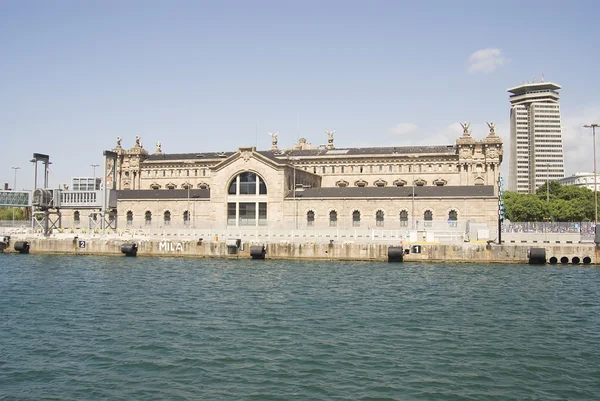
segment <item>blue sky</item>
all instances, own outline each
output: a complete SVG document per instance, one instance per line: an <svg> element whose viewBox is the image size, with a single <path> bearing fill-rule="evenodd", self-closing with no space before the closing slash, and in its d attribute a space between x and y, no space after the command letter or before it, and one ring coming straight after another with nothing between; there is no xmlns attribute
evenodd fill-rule
<svg viewBox="0 0 600 401"><path fill-rule="evenodd" d="M69 183L72 176L92 176L92 163L101 163L103 150L114 148L117 135L123 137L123 147L132 147L137 134L151 153L159 140L165 153L232 151L240 146L255 145L261 150L270 147L268 132L279 132L279 147L291 147L299 135L316 145L328 142L324 129L335 130L336 147L429 144L452 144L461 132L459 121L471 121L474 137L481 138L487 134L486 121L495 121L508 151L508 87L542 78L560 84L567 173L593 170L591 133L580 126L600 121L600 82L598 78L600 25L593 16L600 14L600 3L593 1L301 1L218 1L5 1L0 2L0 138L0 183L14 183L13 166L19 166L17 188L32 187L31 153L47 153L52 159L50 184ZM509 165L506 155L503 170Z"/></svg>

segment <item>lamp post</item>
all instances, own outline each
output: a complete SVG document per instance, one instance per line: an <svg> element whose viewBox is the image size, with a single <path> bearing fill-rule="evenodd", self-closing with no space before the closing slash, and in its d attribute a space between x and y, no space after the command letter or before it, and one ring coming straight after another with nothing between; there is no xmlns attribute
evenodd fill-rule
<svg viewBox="0 0 600 401"><path fill-rule="evenodd" d="M548 164L546 164L546 179L547 199L547 203L549 203L549 171L550 165Z"/></svg>
<svg viewBox="0 0 600 401"><path fill-rule="evenodd" d="M99 164L90 164L91 167L93 167L93 182L94 190L96 190L96 172L95 174L96 167L99 167Z"/></svg>
<svg viewBox="0 0 600 401"><path fill-rule="evenodd" d="M593 169L594 175L594 192L595 214L595 218L594 220L596 226L597 224L598 219L597 192L597 186L596 163L596 156L595 133L595 128L599 126L599 124L595 123L594 124L584 125L585 128L592 128L593 138L593 153L594 171Z"/></svg>
<svg viewBox="0 0 600 401"><path fill-rule="evenodd" d="M17 166L18 167L12 167L10 168L14 170L14 182L13 191L16 191L17 185L17 170L21 168ZM13 225L14 227L15 215L15 208L13 205L12 212L12 219Z"/></svg>

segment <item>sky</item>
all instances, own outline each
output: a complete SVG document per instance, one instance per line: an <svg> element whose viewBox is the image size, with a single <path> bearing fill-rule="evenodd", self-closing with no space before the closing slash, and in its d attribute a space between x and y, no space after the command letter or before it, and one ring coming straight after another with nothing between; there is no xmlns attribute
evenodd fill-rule
<svg viewBox="0 0 600 401"><path fill-rule="evenodd" d="M497 122L496 131L506 143L502 172L508 173L509 125L508 88L543 79L560 85L566 175L593 171L593 137L583 124L600 123L600 82L598 78L600 23L592 16L600 14L599 1L459 1L310 1L135 1L4 0L0 4L0 184L12 188L17 171L17 190L33 187L32 153L50 154L50 187L69 184L72 177L93 176L93 164L102 164L102 151L115 148L117 135L123 138L122 147L131 148L139 135L145 149L153 153L159 140L164 153L234 151L241 146L256 146L260 150L271 148L269 132L279 132L279 148L291 147L301 136L314 145L327 144L326 130L335 130L335 147L372 146L451 145L462 132L459 122L470 122L474 138L483 139L488 133L486 122Z"/></svg>

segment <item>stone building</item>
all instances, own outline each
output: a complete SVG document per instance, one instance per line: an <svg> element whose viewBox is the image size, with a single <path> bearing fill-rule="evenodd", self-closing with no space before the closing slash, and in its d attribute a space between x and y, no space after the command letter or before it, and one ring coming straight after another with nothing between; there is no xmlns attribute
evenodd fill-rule
<svg viewBox="0 0 600 401"><path fill-rule="evenodd" d="M338 228L426 229L438 225L453 226L467 221L492 225L497 221L497 181L503 154L502 139L496 135L492 123L488 135L482 140L474 140L467 124L463 124L464 132L452 146L429 146L353 148L335 148L333 132L328 132L328 146L314 147L303 138L290 149L278 149L277 134L272 134L272 147L268 150L258 150L254 147L241 147L235 152L218 152L171 154L163 152L159 142L152 154L143 148L140 137L131 149L123 148L119 137L113 152L117 153L116 177L107 177L108 186L114 180L117 191L117 219L119 228L224 228L315 229Z"/></svg>

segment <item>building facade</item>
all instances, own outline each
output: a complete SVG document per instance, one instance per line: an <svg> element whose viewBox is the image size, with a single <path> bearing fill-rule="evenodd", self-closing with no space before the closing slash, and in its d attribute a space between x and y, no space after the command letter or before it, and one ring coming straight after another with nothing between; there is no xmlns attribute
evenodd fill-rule
<svg viewBox="0 0 600 401"><path fill-rule="evenodd" d="M594 188L594 173L577 172L577 173L559 180L557 181L562 185L574 185L580 187L590 188L593 192ZM600 177L597 176L596 178L597 186ZM600 190L600 185L598 185L596 190Z"/></svg>
<svg viewBox="0 0 600 401"><path fill-rule="evenodd" d="M559 100L559 85L547 81L537 83L528 83L509 89L511 106L510 117L510 156L508 189L520 193L534 193L537 187L544 184L547 180L561 180L564 176L564 158Z"/></svg>
<svg viewBox="0 0 600 401"><path fill-rule="evenodd" d="M329 145L315 148L303 138L290 149L278 149L277 135L273 135L271 150L258 150L254 147L240 147L237 151L223 152L171 154L162 152L160 142L153 153L147 152L138 136L134 146L128 149L121 147L121 137L112 151L117 154L116 175L107 174L106 181L109 188L114 184L117 195L117 222L120 229L208 228L291 229L303 230L369 228L419 230L444 226L455 226L460 222L496 224L498 216L497 182L503 155L502 141L491 123L489 134L482 140L474 140L467 124L454 145L362 148L335 148L332 132L328 132ZM72 210L63 214L64 227L73 225L72 216L85 211ZM113 171L110 159L105 171Z"/></svg>

